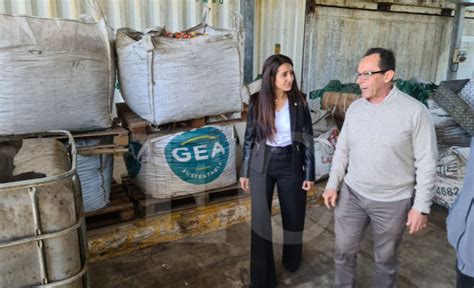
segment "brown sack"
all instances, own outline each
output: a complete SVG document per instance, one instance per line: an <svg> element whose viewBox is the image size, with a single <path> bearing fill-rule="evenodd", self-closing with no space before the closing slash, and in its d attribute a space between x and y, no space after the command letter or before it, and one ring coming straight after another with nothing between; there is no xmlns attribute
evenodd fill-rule
<svg viewBox="0 0 474 288"><path fill-rule="evenodd" d="M345 113L352 102L358 99L360 96L356 94L347 93L333 92L325 92L322 98L321 105L322 109L331 111L333 115L341 120L343 120L345 116Z"/></svg>

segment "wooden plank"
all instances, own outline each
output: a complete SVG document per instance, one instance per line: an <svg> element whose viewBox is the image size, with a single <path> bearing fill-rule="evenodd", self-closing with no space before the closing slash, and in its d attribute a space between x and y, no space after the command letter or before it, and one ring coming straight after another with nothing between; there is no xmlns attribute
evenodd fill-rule
<svg viewBox="0 0 474 288"><path fill-rule="evenodd" d="M129 129L145 127L149 126L150 124L148 121L140 117L136 114L124 103L117 103L116 105L117 111L120 117L124 121L126 125Z"/></svg>
<svg viewBox="0 0 474 288"><path fill-rule="evenodd" d="M133 203L128 200L128 201L121 200L119 203L115 203L110 206L87 213L86 212L86 217L94 217L92 216L107 214L115 212L119 212L125 210L130 210L134 208Z"/></svg>
<svg viewBox="0 0 474 288"><path fill-rule="evenodd" d="M131 133L131 139L134 140L141 140L145 139L148 133L147 132L147 127L135 127L137 128L132 128L130 129Z"/></svg>
<svg viewBox="0 0 474 288"><path fill-rule="evenodd" d="M205 124L206 126L206 118L204 117L200 117L202 118L198 118L190 120L190 123L191 127L196 128L200 128L204 126Z"/></svg>
<svg viewBox="0 0 474 288"><path fill-rule="evenodd" d="M151 123L139 117L124 103L116 103L119 117L123 120L124 125L130 132L130 140L140 141L145 140L150 134L157 135L175 133L186 131L195 128L200 128L206 125L226 125L238 123L242 121L242 118L229 119L223 114L215 116L210 115L207 117L202 117L194 119L163 124L164 125L155 126ZM217 117L222 120L213 121L208 119Z"/></svg>
<svg viewBox="0 0 474 288"><path fill-rule="evenodd" d="M128 133L125 135L118 135L114 136L114 142L116 145L123 146L128 146L129 142L129 137Z"/></svg>
<svg viewBox="0 0 474 288"><path fill-rule="evenodd" d="M73 133L73 138L87 138L103 136L123 135L124 136L128 135L128 131L122 127L115 127L117 128L113 128L104 130L96 131ZM61 135L57 135L59 136L51 136L52 138L59 139L65 139L68 137Z"/></svg>
<svg viewBox="0 0 474 288"><path fill-rule="evenodd" d="M247 122L242 119L231 119L227 120L215 121L207 124L210 125L228 125L235 124L243 122Z"/></svg>
<svg viewBox="0 0 474 288"><path fill-rule="evenodd" d="M76 151L79 155L88 156L96 155L109 154L123 154L128 152L128 148L106 148L88 147L83 147L85 148L80 148Z"/></svg>
<svg viewBox="0 0 474 288"><path fill-rule="evenodd" d="M101 209L87 213L86 214L86 219L87 229L92 229L134 219L135 215L135 207L133 203L130 199L125 193L122 185L115 182L116 183L112 183L110 196L111 202L110 206L105 207Z"/></svg>
<svg viewBox="0 0 474 288"><path fill-rule="evenodd" d="M168 202L170 198L155 198L151 196L145 194L141 191L134 185L130 182L126 188L127 189L133 189L134 191L133 192L137 195L131 195L133 196L135 200L142 200L144 199L150 203L157 203ZM237 183L235 184L219 188L209 190L195 193L177 196L173 196L171 199L175 200L202 195L208 194L212 194L218 192L231 190L236 189L240 189L240 185Z"/></svg>
<svg viewBox="0 0 474 288"><path fill-rule="evenodd" d="M132 208L132 210L128 210L120 212L120 218L122 222L125 221L131 220L135 218L135 212Z"/></svg>
<svg viewBox="0 0 474 288"><path fill-rule="evenodd" d="M100 145L84 147L77 148L77 153L80 155L87 156L107 154L122 154L127 152L129 150L125 147L128 146L128 138L129 131L121 127L117 127L115 128L98 131L76 133L72 135L74 139L89 138L89 139L102 137L113 136L113 144L108 144ZM59 140L67 138L63 135L58 135L50 137Z"/></svg>
<svg viewBox="0 0 474 288"><path fill-rule="evenodd" d="M245 198L249 197L249 194L243 193L238 184L231 185L229 186L202 192L163 199L158 198L154 198L148 195L146 195L130 182L128 182L126 189L136 204L140 217L149 217L155 215L173 212L207 205L221 202L234 200L238 198Z"/></svg>

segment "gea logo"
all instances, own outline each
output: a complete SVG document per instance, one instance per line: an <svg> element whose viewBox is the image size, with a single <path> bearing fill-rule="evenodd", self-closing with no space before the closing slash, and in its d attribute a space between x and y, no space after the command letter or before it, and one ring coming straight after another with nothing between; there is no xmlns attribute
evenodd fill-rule
<svg viewBox="0 0 474 288"><path fill-rule="evenodd" d="M214 158L220 153L225 154L225 150L219 142L215 142L210 157L207 150L207 145L200 145L192 147L192 151L189 151L190 148L185 147L181 148L176 148L172 150L172 154L175 159L180 162L187 162L193 159L197 161L203 160L207 160L210 158ZM214 139L214 138L207 136L200 136L210 139Z"/></svg>
<svg viewBox="0 0 474 288"><path fill-rule="evenodd" d="M182 180L192 184L204 184L212 182L222 174L226 166L229 156L229 143L224 135L219 129L212 127L206 127L183 133L171 139L165 148L165 156L168 164L172 171Z"/></svg>

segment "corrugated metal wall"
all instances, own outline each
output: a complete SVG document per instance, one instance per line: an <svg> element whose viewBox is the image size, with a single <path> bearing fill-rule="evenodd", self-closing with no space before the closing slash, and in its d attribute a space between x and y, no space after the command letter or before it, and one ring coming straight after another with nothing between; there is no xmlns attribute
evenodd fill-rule
<svg viewBox="0 0 474 288"><path fill-rule="evenodd" d="M261 68L265 59L274 53L275 49L275 44L280 44L281 49L280 52L292 58L297 79L301 81L302 72L304 28L305 10L306 0L257 0L255 12L255 28L254 71L261 74Z"/></svg>
<svg viewBox="0 0 474 288"><path fill-rule="evenodd" d="M447 67L449 48L449 43L451 39L453 17L362 10L321 6L316 6L315 12L307 14L307 20L305 36L305 45L303 91L308 92L324 87L331 79L337 79L343 82L354 82L353 74L356 70L359 59L368 48L376 46L390 48L396 53L397 61L397 77L404 79L409 79L416 76L423 80L438 82L445 79ZM457 79L474 77L474 68L463 62L460 67ZM472 39L469 33L472 29L465 28L464 39ZM474 24L473 19L466 19L466 27ZM474 51L469 51L470 55L474 55Z"/></svg>
<svg viewBox="0 0 474 288"><path fill-rule="evenodd" d="M281 52L291 57L295 63L297 78L301 81L304 74L303 87L306 92L319 88L327 84L327 79L340 79L348 82L360 55L368 46L378 43L392 46L401 50L397 54L400 61L410 63L411 68L400 66L400 76L409 77L417 74L427 80L438 81L444 77L441 72L447 69L447 35L451 34L451 17L359 10L320 6L317 4L325 5L369 9L376 9L377 3L382 2L404 5L414 13L426 13L416 8L430 9L455 8L448 0L372 0L360 1L344 0L255 0L254 76L260 72L264 60L275 51L275 44L280 44ZM207 2L211 10L207 23L220 28L233 28L233 14L240 11L240 0L94 0L99 3L106 18L111 26L116 29L125 26L140 30L153 26L165 26L171 31L179 31L198 24L202 20L203 2ZM0 0L0 13L33 15L43 17L52 17L76 19L83 13L98 17L98 13L88 4L91 0ZM470 54L474 55L474 19L467 19L463 41ZM472 67L462 63L459 72L459 77L474 77ZM307 25L305 29L305 12L307 4L318 5L319 12L306 17ZM441 46L433 48L433 43L443 42ZM474 56L470 56L467 62L472 64ZM467 17L474 15L471 7Z"/></svg>
<svg viewBox="0 0 474 288"><path fill-rule="evenodd" d="M346 0L312 0L317 4L327 5L342 6L346 6L352 4L355 2L359 2L358 6L359 5L365 3L387 3L399 5L417 6L422 7L434 7L438 8L453 7L454 5L451 0L366 0L362 1Z"/></svg>
<svg viewBox="0 0 474 288"><path fill-rule="evenodd" d="M95 0L101 7L103 12L111 27L116 28L125 27L129 27L140 30L153 26L165 26L172 31L178 31L191 27L200 23L202 19L202 14L204 5L202 0ZM93 0L0 0L0 13L13 14L20 14L44 17L52 17L76 19L83 13L96 16L96 12L89 3L95 1ZM240 0L208 0L208 5L211 9L208 20L208 24L221 28L233 28L233 18L234 12L240 12Z"/></svg>
<svg viewBox="0 0 474 288"><path fill-rule="evenodd" d="M274 48L277 43L281 45L281 53L288 55L294 60L298 79L301 79L302 64L305 10L306 0L255 0L255 33L254 56L254 77L260 72L264 60L270 55L274 53ZM116 29L122 27L129 27L140 30L153 26L165 26L171 31L179 31L193 26L201 22L204 5L202 0L97 0L110 26ZM44 17L52 17L78 19L81 14L87 14L96 17L100 15L87 3L94 0L0 0L0 13L30 15ZM240 0L207 0L208 5L211 9L208 19L208 24L221 28L233 28L233 16L235 12L240 13Z"/></svg>
<svg viewBox="0 0 474 288"><path fill-rule="evenodd" d="M326 7L318 6L315 13L309 14L306 33L305 68L305 87L310 90L323 87L332 79L338 79L344 82L351 82L360 57L369 47L384 47L393 49L397 57L397 76L406 79L416 75L427 80L435 81L439 57L441 47L445 46L449 17L443 17L380 12Z"/></svg>

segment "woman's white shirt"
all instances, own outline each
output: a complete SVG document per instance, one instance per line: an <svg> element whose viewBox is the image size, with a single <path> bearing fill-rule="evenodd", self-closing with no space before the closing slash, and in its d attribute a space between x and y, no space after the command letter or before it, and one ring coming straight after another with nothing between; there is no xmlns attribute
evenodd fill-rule
<svg viewBox="0 0 474 288"><path fill-rule="evenodd" d="M275 111L275 124L276 132L273 136L273 141L267 140L266 144L270 146L281 147L291 145L292 141L291 140L291 125L290 123L289 102L287 98L285 102L286 102L280 111Z"/></svg>

